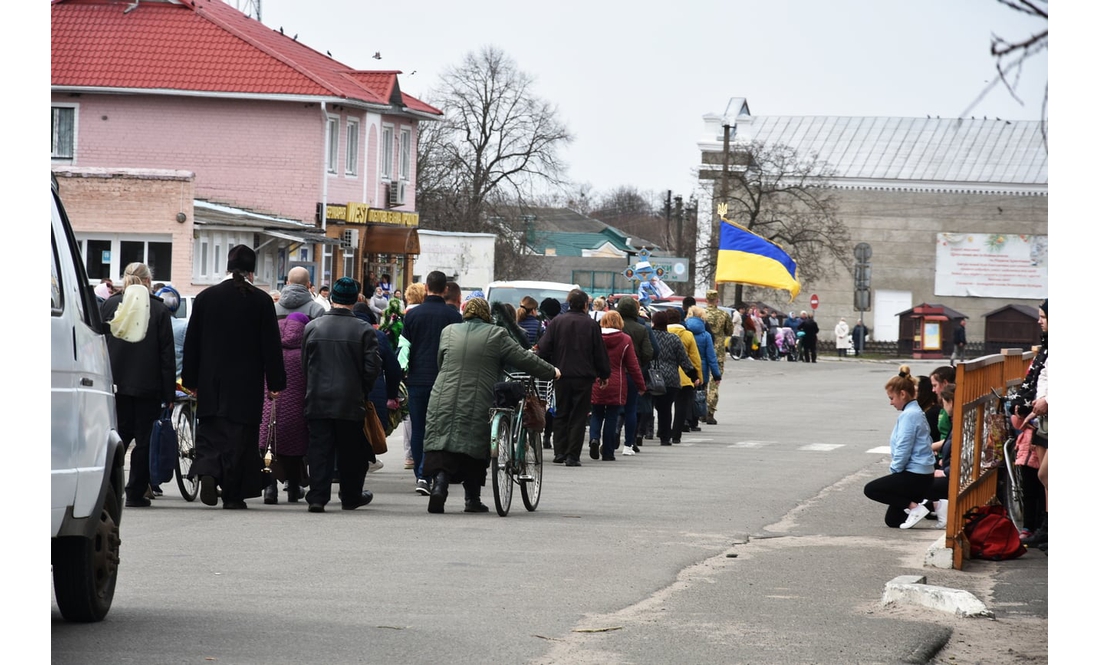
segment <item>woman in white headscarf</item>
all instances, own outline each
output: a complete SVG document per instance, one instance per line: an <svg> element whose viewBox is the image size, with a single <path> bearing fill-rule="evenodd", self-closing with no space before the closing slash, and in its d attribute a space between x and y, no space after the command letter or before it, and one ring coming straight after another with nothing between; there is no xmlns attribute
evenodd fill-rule
<svg viewBox="0 0 1100 665"><path fill-rule="evenodd" d="M834 330L836 341L836 346L838 357L842 358L846 356L850 345L849 334L849 328L843 316L839 321Z"/></svg>
<svg viewBox="0 0 1100 665"><path fill-rule="evenodd" d="M175 348L171 313L159 297L151 294L152 276L150 269L143 263L131 263L124 269L123 292L106 299L101 308L102 319L109 324L106 336L116 394L115 398L118 432L126 447L133 439L135 446L131 454L129 476L125 489L125 507L146 507L151 504L146 495L150 490L149 446L153 426L162 411L162 405L169 406L174 401L176 377Z"/></svg>

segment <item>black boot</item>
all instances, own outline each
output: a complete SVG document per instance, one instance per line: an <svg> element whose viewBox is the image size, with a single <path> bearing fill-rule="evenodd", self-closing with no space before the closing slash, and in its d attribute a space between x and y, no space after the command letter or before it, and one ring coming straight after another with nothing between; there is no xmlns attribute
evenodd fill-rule
<svg viewBox="0 0 1100 665"><path fill-rule="evenodd" d="M274 505L278 503L278 484L273 477L272 478L269 473L268 484L264 489L263 502L267 505Z"/></svg>
<svg viewBox="0 0 1100 665"><path fill-rule="evenodd" d="M432 489L429 497L428 510L429 513L438 514L444 513L444 507L448 494L448 487L449 481L445 471L439 471L435 477Z"/></svg>
<svg viewBox="0 0 1100 665"><path fill-rule="evenodd" d="M481 502L480 495L480 486L471 482L467 481L463 483L465 492L465 507L464 512L471 513L484 513L489 511L488 506Z"/></svg>

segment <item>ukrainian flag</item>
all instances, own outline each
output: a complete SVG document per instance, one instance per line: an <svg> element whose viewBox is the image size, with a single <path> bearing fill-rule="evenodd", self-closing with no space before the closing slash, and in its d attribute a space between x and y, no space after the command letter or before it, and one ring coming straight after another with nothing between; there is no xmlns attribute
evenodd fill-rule
<svg viewBox="0 0 1100 665"><path fill-rule="evenodd" d="M792 302L800 291L797 265L791 257L776 244L742 227L723 219L720 226L720 239L717 263L716 282L735 282L757 286L789 290Z"/></svg>

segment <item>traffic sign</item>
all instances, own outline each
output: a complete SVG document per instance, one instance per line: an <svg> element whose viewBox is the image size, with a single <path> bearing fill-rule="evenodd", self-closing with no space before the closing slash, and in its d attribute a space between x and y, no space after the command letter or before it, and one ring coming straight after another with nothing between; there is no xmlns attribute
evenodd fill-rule
<svg viewBox="0 0 1100 665"><path fill-rule="evenodd" d="M815 310L818 308L819 302L818 296L816 294L812 294L810 301L811 308Z"/></svg>

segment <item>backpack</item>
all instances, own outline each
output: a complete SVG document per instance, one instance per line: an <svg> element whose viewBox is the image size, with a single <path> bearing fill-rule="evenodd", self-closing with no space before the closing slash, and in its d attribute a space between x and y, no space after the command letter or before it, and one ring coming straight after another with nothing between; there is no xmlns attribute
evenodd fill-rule
<svg viewBox="0 0 1100 665"><path fill-rule="evenodd" d="M1027 549L1020 541L1019 533L1012 521L1008 517L1004 505L975 506L964 515L964 532L970 544L970 558L998 561L1016 558L1026 553Z"/></svg>

